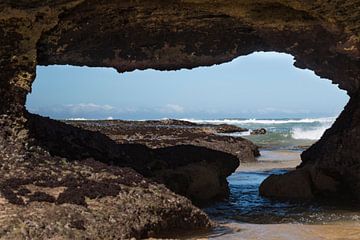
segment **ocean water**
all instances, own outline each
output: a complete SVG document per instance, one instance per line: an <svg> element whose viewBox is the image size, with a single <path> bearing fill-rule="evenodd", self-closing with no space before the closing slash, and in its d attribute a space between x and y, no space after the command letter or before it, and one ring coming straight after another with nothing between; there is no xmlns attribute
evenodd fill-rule
<svg viewBox="0 0 360 240"><path fill-rule="evenodd" d="M324 200L299 202L293 201L275 201L263 197L259 195L258 189L262 181L271 174L282 174L287 172L287 170L281 169L272 169L274 170L244 171L238 171L228 177L229 185L231 193L229 199L208 206L204 209L212 218L221 222L233 222L257 224L279 224L283 223L302 224L325 224L337 222L355 221L360 223L360 210L358 204L349 200L335 201L326 201Z"/></svg>
<svg viewBox="0 0 360 240"><path fill-rule="evenodd" d="M360 208L359 203L344 199L338 201L326 199L302 202L292 201L280 201L265 198L259 195L259 187L262 181L272 174L282 174L288 171L288 166L295 167L300 161L300 153L319 139L323 134L334 122L336 118L327 118L285 119L233 119L211 120L189 120L198 123L223 124L230 124L249 129L248 132L231 133L226 135L248 138L259 146L262 156L258 158L258 162L252 164L251 168L240 165L239 169L228 178L230 193L229 199L206 206L202 209L214 220L220 223L220 227L206 237L210 239L241 239L245 240L252 239L266 240L273 239L279 240L284 239L360 239ZM250 135L251 130L265 128L268 132L264 135Z"/></svg>
<svg viewBox="0 0 360 240"><path fill-rule="evenodd" d="M249 129L247 132L238 132L225 135L236 136L240 136L248 139L255 143L263 149L290 149L299 150L307 148L319 139L320 139L323 134L334 122L336 118L334 117L328 117L326 118L315 118L293 119L230 119L208 120L184 119L185 120L197 123L222 124L230 124ZM263 135L251 135L251 130L262 128L267 129L267 134Z"/></svg>
<svg viewBox="0 0 360 240"><path fill-rule="evenodd" d="M243 171L237 171L228 178L230 190L230 195L229 199L206 206L203 210L220 225L204 237L210 239L275 240L286 240L290 239L307 240L319 240L360 239L360 209L359 205L356 201L344 200L337 201L331 200L325 200L298 202L294 201L280 201L268 199L260 196L258 190L261 183L265 178L272 174L281 174L288 171L280 168L271 170Z"/></svg>

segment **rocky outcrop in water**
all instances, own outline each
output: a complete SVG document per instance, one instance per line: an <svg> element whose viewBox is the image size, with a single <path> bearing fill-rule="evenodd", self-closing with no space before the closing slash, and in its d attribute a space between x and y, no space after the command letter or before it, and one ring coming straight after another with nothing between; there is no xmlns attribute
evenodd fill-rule
<svg viewBox="0 0 360 240"><path fill-rule="evenodd" d="M236 126L224 124L219 125L203 124L198 124L186 121L174 120L148 121L135 121L105 120L103 121L64 121L67 123L74 126L93 131L98 131L106 135L116 142L122 144L134 144L132 143L143 144L153 149L181 145L193 145L224 152L236 156L240 162L252 162L256 161L256 157L260 156L258 147L250 141L240 137L233 137L224 135L218 133L242 132L248 130Z"/></svg>
<svg viewBox="0 0 360 240"><path fill-rule="evenodd" d="M312 200L316 198L349 198L349 187L340 183L337 179L316 167L314 166L308 165L305 167L280 175L272 175L266 179L260 186L259 190L261 195L265 197L287 200L289 199L294 200Z"/></svg>
<svg viewBox="0 0 360 240"><path fill-rule="evenodd" d="M267 133L267 130L265 128L261 128L259 129L255 129L251 131L251 135L263 135Z"/></svg>
<svg viewBox="0 0 360 240"><path fill-rule="evenodd" d="M227 178L239 165L239 159L233 155L203 147L181 144L181 142L174 143L174 125L169 125L173 135L162 135L165 144L151 149L144 144L152 141L148 139L143 139L143 145L132 141L124 141L127 137L142 134L148 134L145 130L150 128L150 136L154 131L153 126L160 130L159 122L145 123L118 121L100 121L70 122L74 125L85 127L92 130L86 130L36 115L28 114L28 127L31 131L32 137L37 141L36 145L40 146L48 151L53 155L60 156L67 159L80 160L91 158L104 163L116 166L133 168L144 176L163 184L173 191L190 199L195 203L204 203L214 200L223 199L227 197L229 193ZM121 133L120 128L125 128L128 135L123 139L119 139ZM243 139L242 143L248 147L257 146ZM166 137L171 140L173 144L166 144ZM101 128L108 136L99 132ZM130 128L125 124L129 124L135 128ZM177 124L177 130L182 125ZM118 140L114 141L108 135ZM147 129L146 124L151 124ZM139 128L142 124L145 128ZM211 133L205 136L211 137ZM190 123L185 122L189 127Z"/></svg>
<svg viewBox="0 0 360 240"><path fill-rule="evenodd" d="M50 157L40 150L35 154L33 150L46 147L55 154L78 155L80 147L71 135L46 144L41 141L42 132L34 133L25 110L25 101L35 77L37 65L68 64L82 66L115 67L119 72L149 68L168 70L218 64L255 51L276 51L292 54L295 58L295 66L312 70L321 77L330 79L350 94L351 100L332 128L325 133L321 140L302 155L303 163L298 171L320 172L320 178L311 176L311 186L315 186L317 194L321 194L329 178L340 185L346 193L352 193L354 197L359 197L360 187L360 140L359 102L360 34L359 2L355 0L343 1L299 1L258 0L254 1L210 1L206 0L164 1L159 0L129 1L64 0L54 1L26 0L2 0L0 5L0 156L4 159L1 163L1 181L6 181L10 175L30 179L37 170L47 178L40 182L51 182L51 176L62 170L50 171L52 164L59 163L58 158ZM143 190L149 195L141 203L132 198L127 199L117 210L117 217L124 213L126 204L134 210L127 213L129 224L113 221L112 211L107 211L116 197L94 199L94 205L99 206L99 211L90 213L77 205L42 204L40 200L57 201L58 197L45 192L43 188L39 193L31 192L32 204L21 208L4 200L1 205L3 214L10 217L1 219L4 237L13 238L34 238L38 236L46 236L72 238L89 234L95 238L114 238L147 236L165 229L194 228L204 229L209 223L201 212L182 200L156 185L156 191ZM283 196L291 197L292 191L288 186L283 188L288 182L294 183L301 174L296 173L274 178L281 188L290 190L282 191ZM5 188L0 195L6 199L12 199L31 190L11 189ZM99 158L104 157L102 150L108 147L96 145L92 150L83 154L89 157ZM70 167L67 171L77 173L84 177L91 176L89 172L82 172L74 162L65 161ZM85 218L83 223L66 217L79 211ZM32 166L35 160L45 160L42 172ZM170 204L165 208L151 205L154 199ZM135 187L120 194L139 196ZM144 211L150 215L143 222L136 217ZM61 217L59 222L47 217L55 212ZM276 191L269 188L266 196L277 196ZM164 223L168 213L171 217L170 225ZM107 229L112 229L113 235L103 236ZM71 133L74 129L64 125L63 130ZM64 138L69 145L63 149ZM165 214L155 209L167 209ZM43 224L45 212L47 229ZM21 226L19 232L12 226ZM52 137L58 134L54 129ZM21 217L15 218L17 212ZM31 223L27 220L31 215Z"/></svg>

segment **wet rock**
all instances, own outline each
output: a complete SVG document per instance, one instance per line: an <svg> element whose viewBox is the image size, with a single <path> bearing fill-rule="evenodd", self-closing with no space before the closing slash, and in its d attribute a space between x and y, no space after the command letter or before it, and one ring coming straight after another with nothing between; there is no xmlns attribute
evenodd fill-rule
<svg viewBox="0 0 360 240"><path fill-rule="evenodd" d="M316 165L316 172L325 172L327 175L332 177L336 182L341 183L343 189L347 189L348 193L354 197L360 198L360 157L358 149L360 149L360 94L358 95L352 96L348 104L330 129L326 130L322 138L308 149L301 154L302 162L301 167L306 167L310 165ZM344 195L342 193L338 195Z"/></svg>
<svg viewBox="0 0 360 240"><path fill-rule="evenodd" d="M319 168L311 168L310 171L313 188L317 193L326 196L332 196L340 192L341 192L341 184L333 177L324 173L323 171L318 169Z"/></svg>
<svg viewBox="0 0 360 240"><path fill-rule="evenodd" d="M261 129L256 129L251 131L251 135L263 135L267 133L267 130L264 128L259 128Z"/></svg>
<svg viewBox="0 0 360 240"><path fill-rule="evenodd" d="M267 178L263 182L260 186L259 190L261 195L265 197L274 198L278 198L282 199L291 200L312 199L316 197L330 197L332 198L341 196L336 196L336 194L341 194L343 198L343 189L341 189L341 183L339 182L333 177L328 174L326 174L315 166L308 166L300 169L293 170L285 174L279 175L272 175Z"/></svg>
<svg viewBox="0 0 360 240"><path fill-rule="evenodd" d="M290 199L297 200L310 199L314 198L312 187L312 182L310 172L306 170L296 170L280 175L271 175L262 182L259 189L260 194L265 197L281 199Z"/></svg>

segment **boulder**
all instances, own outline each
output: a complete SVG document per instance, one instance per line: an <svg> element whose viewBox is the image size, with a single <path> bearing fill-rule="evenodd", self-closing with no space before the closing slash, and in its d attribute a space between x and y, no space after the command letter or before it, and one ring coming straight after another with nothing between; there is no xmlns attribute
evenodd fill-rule
<svg viewBox="0 0 360 240"><path fill-rule="evenodd" d="M289 200L297 200L312 199L316 197L340 197L335 195L338 194L342 191L340 182L334 177L326 173L315 166L312 165L290 171L288 173L276 175L271 175L262 182L259 189L261 195L265 197L282 199Z"/></svg>
<svg viewBox="0 0 360 240"><path fill-rule="evenodd" d="M299 200L310 199L314 198L314 193L313 193L311 177L310 172L306 170L296 170L280 175L271 175L262 182L259 189L260 195L270 198Z"/></svg>
<svg viewBox="0 0 360 240"><path fill-rule="evenodd" d="M170 189L179 194L187 197L195 203L200 204L207 203L212 200L222 200L228 197L229 192L228 183L226 178L234 172L239 165L239 161L235 156L218 151L211 150L203 147L199 147L188 145L181 145L177 146L154 150L158 158L163 160L163 164L160 164L158 168L153 168L149 176L166 185Z"/></svg>
<svg viewBox="0 0 360 240"><path fill-rule="evenodd" d="M251 135L263 135L267 133L267 130L265 128L261 128L259 129L255 129L251 131Z"/></svg>

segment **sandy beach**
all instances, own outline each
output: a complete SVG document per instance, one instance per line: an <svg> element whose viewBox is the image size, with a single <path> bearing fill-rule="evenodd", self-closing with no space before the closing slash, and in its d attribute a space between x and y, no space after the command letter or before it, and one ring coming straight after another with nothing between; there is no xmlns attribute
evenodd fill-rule
<svg viewBox="0 0 360 240"><path fill-rule="evenodd" d="M276 169L293 169L301 163L301 159L300 157L301 151L279 150L273 151L267 150L260 151L261 156L259 157L257 162L241 163L237 170L241 172L242 171L246 172L253 171L266 171Z"/></svg>
<svg viewBox="0 0 360 240"><path fill-rule="evenodd" d="M222 233L214 234L215 235L208 238L211 239L224 239L259 240L329 240L356 240L360 239L360 224L352 222L342 222L324 225L287 224L247 224L231 223L223 225L222 227L227 228L226 235Z"/></svg>

